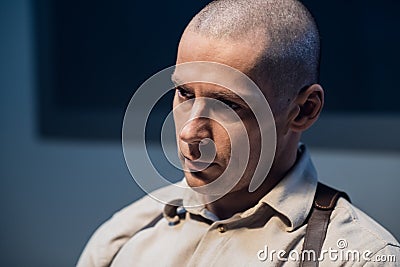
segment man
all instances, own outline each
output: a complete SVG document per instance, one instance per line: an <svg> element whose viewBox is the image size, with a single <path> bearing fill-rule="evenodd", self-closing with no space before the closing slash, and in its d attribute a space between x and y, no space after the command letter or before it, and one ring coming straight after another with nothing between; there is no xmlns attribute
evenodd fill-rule
<svg viewBox="0 0 400 267"><path fill-rule="evenodd" d="M400 260L400 245L388 232L344 198L331 198L333 211L328 212L328 229L317 228L325 224L313 218L317 187L317 176L306 147L299 144L301 133L307 129L317 120L324 102L324 91L318 83L319 55L319 36L314 20L304 6L295 0L220 0L212 2L194 17L183 33L178 49L177 64L186 64L192 62L212 62L233 68L247 75L259 88L267 100L272 111L276 130L276 149L268 174L254 190L249 190L262 151L260 147L262 132L251 105L226 88L217 84L198 82L186 83L177 81L174 103L174 118L176 124L178 151L185 174L184 182L195 190L217 180L228 168L229 162L236 160L233 151L239 136L231 135L224 124L208 117L210 113L219 115L219 111L204 99L216 99L234 111L240 119L248 133L249 147L248 163L239 177L239 181L225 194L202 205L188 205L191 195L171 196L171 201L177 198L182 200L166 206L147 196L120 211L96 231L81 256L77 266L235 266L280 265L297 266L308 261L301 258L301 252L309 247L321 250L315 254L321 258L310 262L325 266L354 265L359 266L396 265L395 259ZM215 155L211 161L202 161L202 146L212 142ZM182 80L182 73L176 72L173 79ZM257 94L249 88L243 88L245 94ZM235 168L227 174L234 179L235 173Z"/></svg>

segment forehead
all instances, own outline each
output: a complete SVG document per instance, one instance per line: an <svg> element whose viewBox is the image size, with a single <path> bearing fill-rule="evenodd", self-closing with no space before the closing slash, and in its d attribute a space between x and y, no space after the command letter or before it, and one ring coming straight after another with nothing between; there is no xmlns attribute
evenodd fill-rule
<svg viewBox="0 0 400 267"><path fill-rule="evenodd" d="M227 65L249 75L257 62L263 48L263 43L261 40L257 40L254 35L247 38L242 38L239 40L235 40L211 37L190 31L185 31L179 44L177 56L177 64L196 61L206 61L215 62Z"/></svg>
<svg viewBox="0 0 400 267"><path fill-rule="evenodd" d="M221 84L223 88L227 88L242 97L247 94L249 102L258 97L262 98L266 97L270 101L274 101L269 85L264 82L254 70L260 58L267 47L267 41L259 31L254 31L247 36L247 38L243 37L235 40L211 37L198 33L186 30L182 36L178 49L177 58L177 68L174 73L173 78L183 84L195 81L207 81L211 83ZM240 75L232 73L228 75L220 67L217 72L208 66L203 67L199 65L192 71L184 69L186 71L180 71L179 66L191 62L197 62L203 61L219 63L230 67L236 70ZM258 85L257 90L254 90L254 83ZM207 87L208 90L212 90L212 87ZM253 84L249 85L249 79ZM247 80L242 77L246 76Z"/></svg>

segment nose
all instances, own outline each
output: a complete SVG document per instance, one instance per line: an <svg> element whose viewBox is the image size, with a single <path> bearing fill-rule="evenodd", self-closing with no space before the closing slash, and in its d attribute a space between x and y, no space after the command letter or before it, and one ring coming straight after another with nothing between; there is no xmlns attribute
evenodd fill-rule
<svg viewBox="0 0 400 267"><path fill-rule="evenodd" d="M208 139L212 139L211 123L211 119L209 117L209 104L207 103L207 99L195 99L190 108L190 110L186 110L190 115L190 116L183 126L179 134L180 139L184 142L188 144L199 144L203 140Z"/></svg>
<svg viewBox="0 0 400 267"><path fill-rule="evenodd" d="M199 118L194 118L189 120L183 127L180 133L179 134L180 139L184 142L190 145L198 145L202 142L209 142L206 140L212 139L212 135L210 123L210 119L209 118L201 117L197 117Z"/></svg>
<svg viewBox="0 0 400 267"><path fill-rule="evenodd" d="M191 115L184 124L179 133L180 145L181 150L184 155L191 160L196 160L201 158L201 147L204 148L213 138L212 133L212 129L211 120L208 116L208 106L206 102L202 100L196 99L192 105L190 110L185 110Z"/></svg>
<svg viewBox="0 0 400 267"><path fill-rule="evenodd" d="M204 117L200 118L196 118L186 123L186 124L182 129L179 135L181 141L180 146L181 151L185 157L191 160L210 161L214 159L216 153L214 143L211 138L212 138L212 133L210 127L209 119Z"/></svg>

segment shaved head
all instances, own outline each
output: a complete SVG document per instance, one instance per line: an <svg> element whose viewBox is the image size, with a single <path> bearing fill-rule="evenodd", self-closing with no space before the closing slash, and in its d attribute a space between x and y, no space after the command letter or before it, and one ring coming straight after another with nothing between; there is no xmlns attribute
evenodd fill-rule
<svg viewBox="0 0 400 267"><path fill-rule="evenodd" d="M240 42L241 40L252 43L256 46L262 45L262 50L257 59L253 71L260 87L267 86L273 89L274 95L279 97L284 103L297 94L302 88L318 82L319 75L320 45L318 29L310 12L297 0L215 0L209 4L195 16L187 27L186 32L193 32L204 36L227 41Z"/></svg>

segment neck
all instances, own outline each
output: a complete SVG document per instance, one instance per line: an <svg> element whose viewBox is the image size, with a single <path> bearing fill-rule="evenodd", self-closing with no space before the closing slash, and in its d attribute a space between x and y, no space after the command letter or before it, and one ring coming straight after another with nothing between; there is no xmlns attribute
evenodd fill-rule
<svg viewBox="0 0 400 267"><path fill-rule="evenodd" d="M297 156L297 148L294 152L283 155L277 155L270 171L264 182L255 192L248 192L248 185L238 190L230 192L221 198L213 202L206 205L207 209L212 212L221 219L226 219L231 217L235 214L246 210L254 206L283 179L296 162ZM284 162L280 165L276 164L278 162Z"/></svg>

